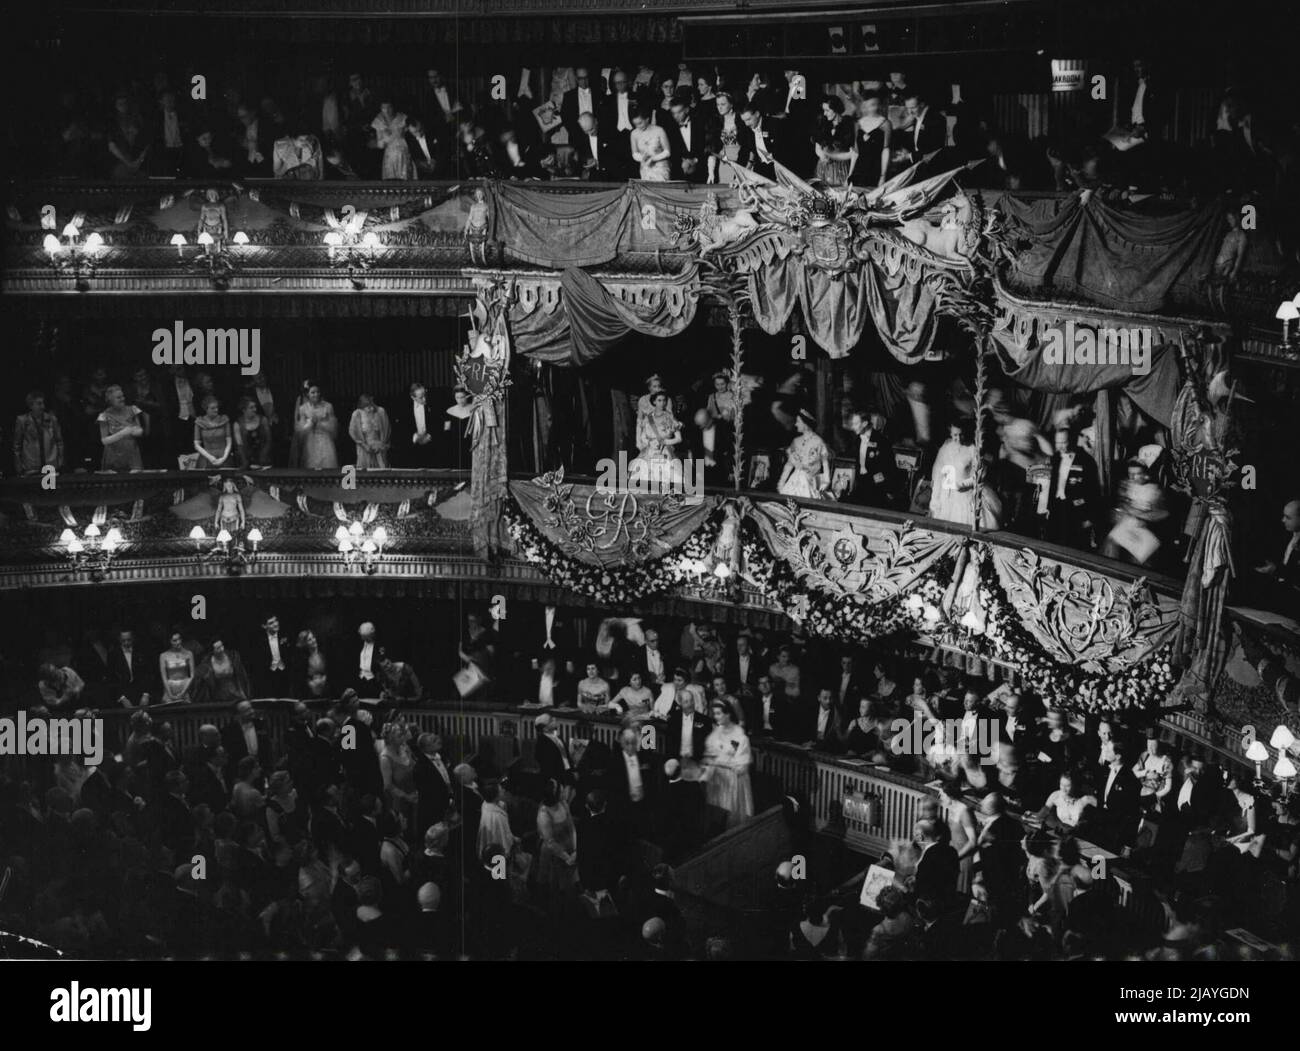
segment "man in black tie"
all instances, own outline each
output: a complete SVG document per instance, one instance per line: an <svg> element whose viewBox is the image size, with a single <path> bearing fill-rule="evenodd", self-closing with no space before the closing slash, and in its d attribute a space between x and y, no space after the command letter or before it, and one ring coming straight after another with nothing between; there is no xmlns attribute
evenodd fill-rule
<svg viewBox="0 0 1300 1051"><path fill-rule="evenodd" d="M765 116L759 102L752 100L742 105L741 120L753 135L754 149L752 158L740 157L740 163L748 166L756 173L771 179L775 179L775 163L782 159L783 142L777 128L777 122Z"/></svg>
<svg viewBox="0 0 1300 1051"><path fill-rule="evenodd" d="M1074 433L1065 427L1055 431L1047 505L1047 540L1081 550L1089 550L1093 547L1094 526L1099 520L1100 504L1100 485L1096 462L1087 453L1078 448Z"/></svg>
<svg viewBox="0 0 1300 1051"><path fill-rule="evenodd" d="M235 705L235 719L226 725L222 732L222 742L228 757L228 776L232 775L241 760L247 757L253 757L264 771L274 770L274 765L269 734L263 721L257 718L251 701L243 700Z"/></svg>
<svg viewBox="0 0 1300 1051"><path fill-rule="evenodd" d="M282 633L277 614L269 613L261 619L261 629L252 648L251 665L249 671L254 697L270 699L287 698L292 694L288 666L292 650L288 637Z"/></svg>
<svg viewBox="0 0 1300 1051"><path fill-rule="evenodd" d="M536 733L535 756L544 782L555 781L559 784L563 784L574 769L566 743L559 737L558 730L550 714L544 714L537 717L535 721Z"/></svg>
<svg viewBox="0 0 1300 1051"><path fill-rule="evenodd" d="M379 697L382 690L382 684L379 674L379 663L381 652L377 639L375 625L368 621L358 626L358 642L352 666L349 671L354 678L351 685L361 699L374 699Z"/></svg>
<svg viewBox="0 0 1300 1051"><path fill-rule="evenodd" d="M584 113L595 114L602 102L603 91L590 80L588 67L578 65L575 69L576 86L563 94L560 111L562 123L568 131L571 142L582 135L579 125L579 116Z"/></svg>
<svg viewBox="0 0 1300 1051"><path fill-rule="evenodd" d="M663 767L665 779L659 807L660 824L666 859L673 863L704 841L706 832L707 820L705 785L699 781L686 781L682 776L682 764L678 758L666 760Z"/></svg>
<svg viewBox="0 0 1300 1051"><path fill-rule="evenodd" d="M940 111L933 109L925 97L914 93L904 100L907 114L911 121L911 127L903 133L907 136L913 163L933 162L935 155L945 148L947 139L947 117ZM938 172L938 166L931 164Z"/></svg>
<svg viewBox="0 0 1300 1051"><path fill-rule="evenodd" d="M412 469L429 469L439 466L440 455L447 443L446 421L443 410L431 404L428 391L422 382L411 383L406 397L399 399L391 414L391 453L394 466Z"/></svg>
<svg viewBox="0 0 1300 1051"><path fill-rule="evenodd" d="M591 113L579 114L578 122L579 132L573 140L573 146L584 178L590 181L618 181L626 177L626 170L616 140L605 132L599 119Z"/></svg>
<svg viewBox="0 0 1300 1051"><path fill-rule="evenodd" d="M640 748L640 734L637 729L629 727L622 730L619 737L619 751L610 771L610 793L633 835L642 835L648 832L650 827L649 817L653 792L654 768L651 761L654 753Z"/></svg>
<svg viewBox="0 0 1300 1051"><path fill-rule="evenodd" d="M855 465L855 482L848 502L862 505L886 508L898 506L897 471L891 446L883 431L884 420L880 414L855 411L850 415L850 428L856 440L854 445Z"/></svg>
<svg viewBox="0 0 1300 1051"><path fill-rule="evenodd" d="M917 899L926 899L943 906L951 901L956 892L960 865L956 852L952 846L940 840L941 836L939 823L928 818L918 822L915 829L915 838L920 844L922 853L917 864L914 880L914 889Z"/></svg>
<svg viewBox="0 0 1300 1051"><path fill-rule="evenodd" d="M419 179L432 179L437 177L439 144L437 138L428 132L423 121L416 117L409 117L405 137Z"/></svg>
<svg viewBox="0 0 1300 1051"><path fill-rule="evenodd" d="M647 102L646 92L642 89L631 89L627 71L615 68L610 77L610 93L603 98L601 108L596 114L599 126L617 152L617 157L610 160L609 171L617 170L627 174L632 168L630 145L630 134L633 129L632 116L636 109Z"/></svg>
<svg viewBox="0 0 1300 1051"><path fill-rule="evenodd" d="M1284 611L1289 611L1300 604L1300 499L1291 499L1284 505L1281 522L1287 538L1276 560L1269 559L1254 569L1267 581L1272 583L1273 587L1268 589Z"/></svg>
<svg viewBox="0 0 1300 1051"><path fill-rule="evenodd" d="M703 714L696 711L693 692L681 689L676 696L676 703L667 717L666 736L666 754L683 759L699 759L703 754L705 741L710 731L709 722Z"/></svg>
<svg viewBox="0 0 1300 1051"><path fill-rule="evenodd" d="M129 630L120 630L117 644L109 649L108 657L109 691L110 699L125 707L143 706L149 704L150 664L137 648L133 632Z"/></svg>
<svg viewBox="0 0 1300 1051"><path fill-rule="evenodd" d="M1005 813L1005 804L1001 794L994 792L984 797L980 804L980 817L985 823L979 838L979 856L984 885L987 892L993 926L1000 930L1013 928L1026 909L1026 871L1027 857L1022 847L1024 829L1021 823Z"/></svg>
<svg viewBox="0 0 1300 1051"><path fill-rule="evenodd" d="M1101 787L1100 808L1107 834L1111 843L1117 846L1132 845L1137 832L1141 802L1141 786L1126 760L1124 745L1118 741L1113 743L1106 778Z"/></svg>
<svg viewBox="0 0 1300 1051"><path fill-rule="evenodd" d="M413 775L418 797L414 835L422 835L444 818L451 799L451 775L441 756L442 737L435 733L424 733L418 737Z"/></svg>
<svg viewBox="0 0 1300 1051"><path fill-rule="evenodd" d="M709 135L708 130L695 120L689 100L680 96L674 99L670 106L671 119L666 127L671 153L671 169L673 178L695 183L705 183L708 171L706 160Z"/></svg>
<svg viewBox="0 0 1300 1051"><path fill-rule="evenodd" d="M691 452L697 463L703 465L703 484L715 486L725 486L731 483L734 454L734 431L726 421L716 419L709 408L700 408L693 417L694 426L690 433ZM697 474L697 485L700 480Z"/></svg>

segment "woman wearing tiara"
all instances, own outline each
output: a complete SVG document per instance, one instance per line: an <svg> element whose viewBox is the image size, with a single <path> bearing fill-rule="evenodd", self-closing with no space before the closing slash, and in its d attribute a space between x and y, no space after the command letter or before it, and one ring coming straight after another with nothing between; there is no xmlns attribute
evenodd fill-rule
<svg viewBox="0 0 1300 1051"><path fill-rule="evenodd" d="M785 465L777 487L780 494L785 496L824 499L830 498L831 460L829 449L824 441L813 429L814 420L811 414L805 410L801 410L794 419L797 435L788 448Z"/></svg>
<svg viewBox="0 0 1300 1051"><path fill-rule="evenodd" d="M727 825L733 826L751 818L754 812L753 796L749 770L752 759L749 739L745 731L740 725L735 700L729 696L723 696L714 700L711 707L714 728L707 737L704 748L704 761L708 803L728 812Z"/></svg>
<svg viewBox="0 0 1300 1051"><path fill-rule="evenodd" d="M638 458L644 465L647 480L680 480L680 464L674 455L674 447L682 441L682 426L673 413L667 392L660 390L651 395L649 411L639 418L637 433Z"/></svg>

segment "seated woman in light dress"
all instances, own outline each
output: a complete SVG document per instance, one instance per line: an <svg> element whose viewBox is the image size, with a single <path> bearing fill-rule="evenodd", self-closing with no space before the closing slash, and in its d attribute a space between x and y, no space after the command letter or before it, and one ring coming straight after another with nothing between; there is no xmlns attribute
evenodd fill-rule
<svg viewBox="0 0 1300 1051"><path fill-rule="evenodd" d="M788 448L785 463L777 488L779 493L784 496L823 499L833 499L830 493L831 471L831 457L829 449L824 441L813 429L815 419L805 410L801 410L795 418L795 427L797 435Z"/></svg>
<svg viewBox="0 0 1300 1051"><path fill-rule="evenodd" d="M715 726L707 737L704 748L704 773L707 802L728 812L727 826L731 827L751 818L754 812L753 796L749 771L752 759L749 738L739 723L738 707L730 695L713 700L710 710Z"/></svg>
<svg viewBox="0 0 1300 1051"><path fill-rule="evenodd" d="M1097 797L1077 791L1074 776L1067 772L1060 775L1057 789L1048 796L1039 815L1051 825L1071 830L1078 828L1082 821L1088 808L1096 808L1098 804Z"/></svg>

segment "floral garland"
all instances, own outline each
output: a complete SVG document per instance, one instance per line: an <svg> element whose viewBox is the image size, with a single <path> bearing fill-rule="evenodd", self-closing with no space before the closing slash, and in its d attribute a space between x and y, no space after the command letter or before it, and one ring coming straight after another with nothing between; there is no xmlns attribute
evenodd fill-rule
<svg viewBox="0 0 1300 1051"><path fill-rule="evenodd" d="M503 512L503 523L516 555L538 568L555 584L606 604L622 605L665 592L675 587L699 583L701 575L696 567L707 564L711 559L719 528L718 515L712 515L670 554L634 566L616 567L592 566L566 554L541 533L512 501Z"/></svg>
<svg viewBox="0 0 1300 1051"><path fill-rule="evenodd" d="M982 630L947 618L941 606L956 565L951 558L940 561L905 593L873 603L807 587L786 563L774 556L748 520L741 531L743 580L813 636L863 644L903 643L925 634L975 655L994 658L1015 666L1025 683L1049 706L1092 713L1160 707L1178 676L1170 662L1171 646L1160 647L1148 660L1108 675L1095 675L1061 663L1048 656L1023 627L989 565L983 566L977 595L985 617ZM516 554L539 569L556 584L614 607L680 587L734 589L736 580L711 576L706 567L716 564L720 515L715 513L670 555L635 566L601 568L582 563L554 545L513 505L503 517Z"/></svg>

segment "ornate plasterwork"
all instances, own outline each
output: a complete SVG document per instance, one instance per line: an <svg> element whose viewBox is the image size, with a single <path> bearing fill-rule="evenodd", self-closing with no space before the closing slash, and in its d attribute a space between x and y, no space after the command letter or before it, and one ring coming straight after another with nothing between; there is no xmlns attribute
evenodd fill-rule
<svg viewBox="0 0 1300 1051"><path fill-rule="evenodd" d="M1046 561L1028 547L1015 552L997 551L994 562L1004 587L1024 626L1056 660L1095 672L1112 672L1130 666L1166 640L1175 625L1174 610L1160 606L1143 577L1126 584L1094 574L1085 569Z"/></svg>

